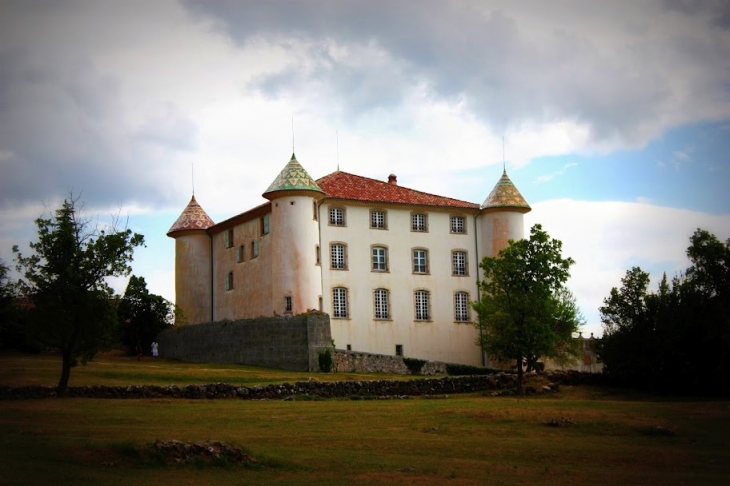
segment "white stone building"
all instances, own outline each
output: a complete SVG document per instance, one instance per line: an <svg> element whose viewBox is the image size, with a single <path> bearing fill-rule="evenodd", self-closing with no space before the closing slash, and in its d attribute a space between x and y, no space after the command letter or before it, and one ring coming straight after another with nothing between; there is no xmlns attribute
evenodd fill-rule
<svg viewBox="0 0 730 486"><path fill-rule="evenodd" d="M430 194L399 186L393 174L385 182L337 171L315 181L293 156L263 195L269 202L215 224L193 198L167 234L176 240L176 300L190 324L221 320L302 313L315 308L331 315L331 333L337 348L473 365L485 364L479 348L475 344L477 332L469 302L478 299L478 262L486 255L494 255L512 239L523 238L523 214L531 210L505 172L482 205Z"/></svg>

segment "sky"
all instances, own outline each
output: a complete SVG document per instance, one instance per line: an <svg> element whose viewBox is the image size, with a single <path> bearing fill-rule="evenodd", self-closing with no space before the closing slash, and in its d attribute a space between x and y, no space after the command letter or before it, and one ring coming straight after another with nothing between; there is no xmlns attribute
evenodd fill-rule
<svg viewBox="0 0 730 486"><path fill-rule="evenodd" d="M145 2L0 0L0 258L12 265L14 243L24 250L36 238L34 219L55 208L70 194L80 197L85 215L102 226L117 214L122 224L145 235L147 246L135 251L133 272L145 278L151 291L174 301L174 241L164 235L189 201L191 192L214 221L220 221L265 202L261 195L287 162L294 147L298 160L315 179L339 169L380 180L395 172L400 185L481 204L501 176L503 166L533 209L525 217L525 232L536 222L563 243L564 255L574 259L569 285L585 318L584 333L602 334L598 307L633 265L651 273L654 287L665 271L670 278L690 266L685 253L692 232L702 227L724 241L730 236L730 3L723 0L555 1L294 1L288 2L164 0ZM127 280L114 279L113 286L122 294Z"/></svg>

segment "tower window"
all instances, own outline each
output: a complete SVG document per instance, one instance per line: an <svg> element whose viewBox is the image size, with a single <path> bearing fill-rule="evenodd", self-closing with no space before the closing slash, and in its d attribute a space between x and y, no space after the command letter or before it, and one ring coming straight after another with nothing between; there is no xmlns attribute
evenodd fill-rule
<svg viewBox="0 0 730 486"><path fill-rule="evenodd" d="M292 313L292 295L288 295L284 297L284 312L290 314Z"/></svg>

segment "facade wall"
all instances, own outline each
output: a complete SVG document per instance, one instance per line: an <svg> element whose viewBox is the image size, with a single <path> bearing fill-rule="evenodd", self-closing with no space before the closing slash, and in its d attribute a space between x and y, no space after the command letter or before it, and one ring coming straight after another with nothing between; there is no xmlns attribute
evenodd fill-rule
<svg viewBox="0 0 730 486"><path fill-rule="evenodd" d="M478 224L480 236L480 245L483 251L483 256L497 256L499 251L508 247L508 242L510 239L517 240L524 238L524 232L523 213L515 211L504 211L500 212L491 212L479 215Z"/></svg>
<svg viewBox="0 0 730 486"><path fill-rule="evenodd" d="M456 210L452 212L425 211L409 208L379 208L375 206L342 205L327 201L320 208L321 258L323 293L323 311L330 314L332 334L337 347L344 348L348 345L355 351L392 355L396 354L396 345L401 345L404 356L422 359L476 365L481 365L481 353L475 342L478 330L469 322L455 322L454 293L460 291L467 292L470 301L477 299L477 264L476 239L473 216ZM375 289L389 290L390 319L375 319L374 296ZM414 294L416 290L428 290L430 299L430 319L416 320ZM334 311L332 290L335 286L347 289L348 303L348 316L339 319ZM332 243L345 244L347 249L346 270L332 269L330 247ZM412 252L416 247L428 250L428 274L414 274ZM387 247L388 271L372 271L372 246ZM466 251L467 257L467 276L452 276L452 250ZM370 212L372 208L387 211L387 229L371 229L370 224ZM411 217L414 212L427 214L428 232L411 231ZM346 227L329 225L329 208L342 207L345 211ZM466 225L466 234L451 234L450 215L464 216ZM475 317L469 308L469 320L474 321Z"/></svg>
<svg viewBox="0 0 730 486"><path fill-rule="evenodd" d="M164 331L158 335L160 356L192 362L213 362L236 363L301 371L315 371L319 370L318 359L319 353L331 347L331 339L328 316L319 314L312 314L292 317L259 318L244 320L211 322L194 326L175 327Z"/></svg>
<svg viewBox="0 0 730 486"><path fill-rule="evenodd" d="M272 256L271 233L264 235L262 229L262 217L255 218L232 227L233 233L232 246L226 247L226 237L227 229L212 235L213 245L213 274L214 312L212 320L251 318L262 316L272 316L277 311L281 310L272 299ZM229 272L233 272L232 289L226 291L226 279ZM243 260L238 262L238 250L243 245ZM258 256L254 257L252 248L255 241L258 246Z"/></svg>
<svg viewBox="0 0 730 486"><path fill-rule="evenodd" d="M176 302L183 312L184 317L188 324L196 324L211 321L211 240L207 233L199 231L179 236L175 242L175 266L176 278L175 282Z"/></svg>

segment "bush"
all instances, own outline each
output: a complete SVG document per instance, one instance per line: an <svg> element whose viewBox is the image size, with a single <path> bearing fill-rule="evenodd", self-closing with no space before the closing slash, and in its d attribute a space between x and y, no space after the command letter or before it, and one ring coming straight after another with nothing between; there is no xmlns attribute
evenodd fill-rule
<svg viewBox="0 0 730 486"><path fill-rule="evenodd" d="M454 375L458 376L469 375L485 375L497 373L497 371L489 368L484 368L466 365L454 364L446 364L446 370L448 375Z"/></svg>
<svg viewBox="0 0 730 486"><path fill-rule="evenodd" d="M332 371L334 364L333 358L330 349L326 349L322 352L320 352L318 358L320 371L327 373Z"/></svg>
<svg viewBox="0 0 730 486"><path fill-rule="evenodd" d="M403 358L404 363L413 375L419 375L422 368L426 361L418 359L411 358L407 358Z"/></svg>

